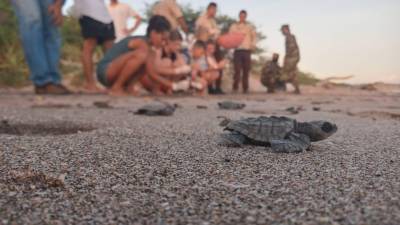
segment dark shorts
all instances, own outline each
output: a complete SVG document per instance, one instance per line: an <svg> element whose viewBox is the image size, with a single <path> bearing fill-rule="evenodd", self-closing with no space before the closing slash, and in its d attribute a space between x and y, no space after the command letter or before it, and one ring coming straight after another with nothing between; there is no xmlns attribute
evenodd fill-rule
<svg viewBox="0 0 400 225"><path fill-rule="evenodd" d="M106 41L113 41L115 38L115 32L114 25L113 23L105 24L92 18L87 16L84 16L79 19L79 21L81 29L81 33L84 39L87 39L92 38L97 40L98 44L102 44Z"/></svg>

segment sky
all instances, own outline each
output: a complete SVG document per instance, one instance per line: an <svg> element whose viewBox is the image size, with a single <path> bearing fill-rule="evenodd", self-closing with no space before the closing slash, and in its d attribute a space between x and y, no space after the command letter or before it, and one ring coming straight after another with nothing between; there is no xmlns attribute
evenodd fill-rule
<svg viewBox="0 0 400 225"><path fill-rule="evenodd" d="M266 49L268 55L277 52L284 56L284 39L279 30L281 24L289 23L293 33L297 38L302 58L298 68L304 71L313 73L319 78L325 78L335 76L355 76L348 83L362 83L377 82L400 83L400 0L310 0L304 1L290 0L216 0L219 6L219 13L225 14L236 17L241 9L248 10L248 19L254 23L268 38L260 44ZM153 3L155 0L121 0L143 15L146 3ZM180 4L189 4L196 8L205 8L209 2L204 0L191 1L187 0L176 0ZM72 4L72 0L67 0L66 9ZM144 32L143 26L138 32Z"/></svg>

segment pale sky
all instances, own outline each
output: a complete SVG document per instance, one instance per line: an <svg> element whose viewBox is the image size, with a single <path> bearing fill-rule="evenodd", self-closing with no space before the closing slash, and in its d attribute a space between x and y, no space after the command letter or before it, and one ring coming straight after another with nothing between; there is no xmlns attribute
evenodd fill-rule
<svg viewBox="0 0 400 225"><path fill-rule="evenodd" d="M380 81L394 83L400 83L400 0L309 0L303 1L291 0L216 0L219 6L219 12L236 17L240 9L246 9L249 15L248 19L252 21L263 31L267 38L262 44L268 53L277 52L283 56L284 50L284 40L279 30L281 24L288 23L292 26L292 32L296 35L301 51L302 59L299 65L300 69L313 73L320 78L335 76L343 76L352 75L356 77L348 82L355 83L362 83ZM143 16L146 3L151 3L156 0L122 0L130 5ZM196 1L182 0L176 0L181 4L190 4L195 8L205 8L210 1L200 0ZM72 0L67 0L67 7L71 4Z"/></svg>

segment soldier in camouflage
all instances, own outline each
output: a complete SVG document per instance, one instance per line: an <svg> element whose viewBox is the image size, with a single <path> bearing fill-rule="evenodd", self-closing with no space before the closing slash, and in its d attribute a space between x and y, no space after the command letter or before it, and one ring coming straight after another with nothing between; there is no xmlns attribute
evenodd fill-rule
<svg viewBox="0 0 400 225"><path fill-rule="evenodd" d="M295 88L295 93L300 95L300 91L298 77L298 71L297 64L299 63L300 59L300 53L298 45L295 36L291 34L290 30L289 25L283 25L281 28L282 33L285 37L286 39L285 43L286 53L284 60L283 70L283 74L285 77L286 81L292 83Z"/></svg>
<svg viewBox="0 0 400 225"><path fill-rule="evenodd" d="M279 54L275 53L274 52L272 60L267 61L265 65L262 70L261 77L261 83L268 89L268 93L274 93L277 82L279 82L281 75L281 68L278 63L279 58Z"/></svg>

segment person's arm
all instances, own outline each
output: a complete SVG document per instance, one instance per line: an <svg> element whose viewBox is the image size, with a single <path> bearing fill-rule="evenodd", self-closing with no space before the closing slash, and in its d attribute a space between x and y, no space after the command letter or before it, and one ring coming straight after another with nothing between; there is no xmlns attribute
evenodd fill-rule
<svg viewBox="0 0 400 225"><path fill-rule="evenodd" d="M184 17L183 16L178 18L178 22L182 30L187 34L189 33L189 29Z"/></svg>
<svg viewBox="0 0 400 225"><path fill-rule="evenodd" d="M161 75L165 77L172 78L180 78L185 76L189 74L191 70L191 67L185 63L184 59L177 52L177 58L175 62L173 64L172 60L168 59L167 60L169 61L163 61L161 55L161 51L156 51L155 62L154 60L155 68L156 72Z"/></svg>
<svg viewBox="0 0 400 225"><path fill-rule="evenodd" d="M221 32L221 31L215 21L213 21L212 23L211 21L211 26L209 31L210 35L214 38L212 39L216 39L220 36Z"/></svg>
<svg viewBox="0 0 400 225"><path fill-rule="evenodd" d="M201 27L202 25L202 20L203 16L201 16L197 18L195 22L195 32L196 34Z"/></svg>
<svg viewBox="0 0 400 225"><path fill-rule="evenodd" d="M135 19L135 23L133 27L127 30L127 33L130 34L137 30L137 29L140 25L142 21L142 19L140 15L136 13L133 9L129 8L129 12L130 16L134 18Z"/></svg>
<svg viewBox="0 0 400 225"><path fill-rule="evenodd" d="M146 41L145 41L141 39L135 39L131 40L128 44L128 46L130 49L137 50L149 51L149 46Z"/></svg>
<svg viewBox="0 0 400 225"><path fill-rule="evenodd" d="M183 31L187 34L189 33L189 30L186 22L182 11L180 7L175 3L173 4L168 4L169 8L169 10L176 19L178 21L179 25Z"/></svg>
<svg viewBox="0 0 400 225"><path fill-rule="evenodd" d="M53 23L57 26L61 26L63 22L62 7L64 3L64 0L55 0L54 3L49 6L48 9L49 12L52 17Z"/></svg>
<svg viewBox="0 0 400 225"><path fill-rule="evenodd" d="M236 31L236 26L234 22L230 27L229 29L229 33L235 33Z"/></svg>
<svg viewBox="0 0 400 225"><path fill-rule="evenodd" d="M163 66L157 66L156 65L155 70L157 73L166 77L175 78L180 78L186 76L191 70L190 66L186 65L183 65L175 68Z"/></svg>
<svg viewBox="0 0 400 225"><path fill-rule="evenodd" d="M192 80L195 80L200 73L201 72L200 69L200 65L198 63L194 62L191 67L192 68L191 77Z"/></svg>
<svg viewBox="0 0 400 225"><path fill-rule="evenodd" d="M218 61L218 66L219 70L223 70L225 67L227 63L227 60L226 59L222 59L219 63Z"/></svg>
<svg viewBox="0 0 400 225"><path fill-rule="evenodd" d="M154 51L150 51L149 57L148 58L146 62L146 69L147 73L153 81L154 81L161 84L162 85L172 89L172 82L169 81L158 74L156 69L155 66L156 55Z"/></svg>
<svg viewBox="0 0 400 225"><path fill-rule="evenodd" d="M251 33L250 31L251 39L251 50L255 50L257 45L257 35L254 27L251 27Z"/></svg>

